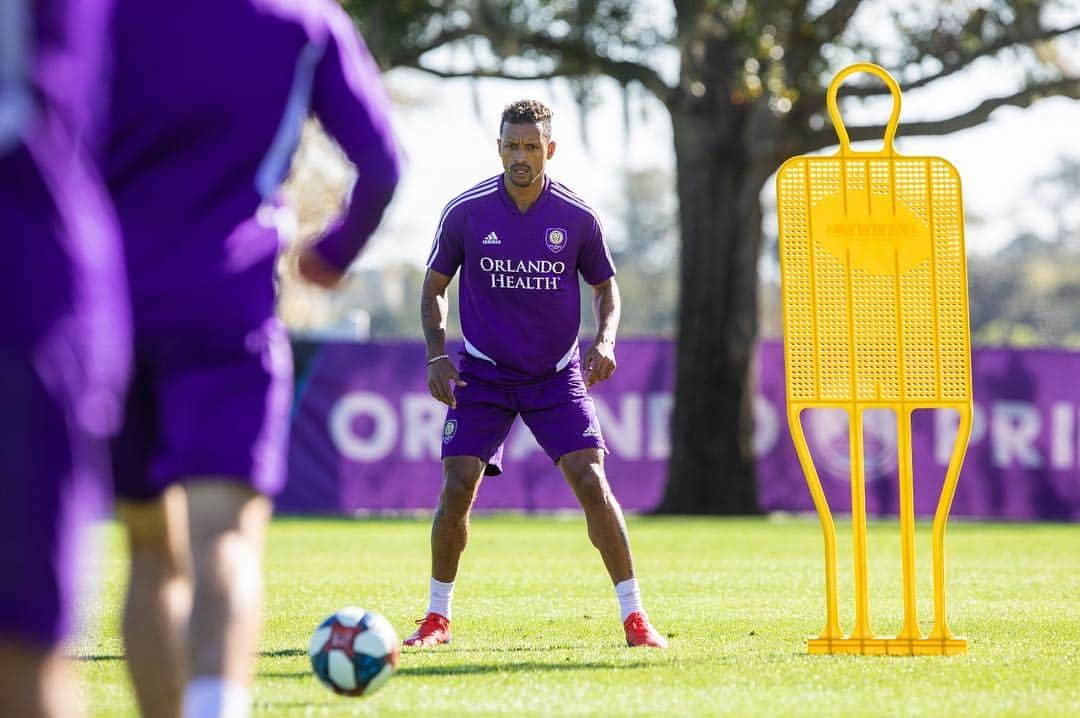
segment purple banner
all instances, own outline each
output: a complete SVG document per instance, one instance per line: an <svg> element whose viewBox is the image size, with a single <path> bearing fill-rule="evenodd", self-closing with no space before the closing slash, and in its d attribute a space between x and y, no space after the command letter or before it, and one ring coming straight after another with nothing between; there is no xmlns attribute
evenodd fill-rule
<svg viewBox="0 0 1080 718"><path fill-rule="evenodd" d="M289 460L290 482L278 502L279 510L298 513L430 509L436 505L441 479L439 455L444 408L427 394L423 344L416 342L360 344L330 343L317 346L300 363ZM1080 521L1080 384L1067 378L1080 376L1080 354L1063 351L977 350L973 356L976 406L972 436L953 505L952 516ZM674 358L672 343L659 340L622 340L618 347L619 369L611 379L592 390L610 454L606 468L613 490L626 509L646 511L655 506L661 497L669 452ZM759 385L754 407L760 507L766 511L813 511L812 503L794 451L786 421L782 345L766 341L759 346ZM539 511L578 506L558 471L519 420L506 441L504 475L484 479L476 508ZM957 420L954 412L920 411L913 421L916 511L925 516L933 513L955 436ZM840 410L815 410L804 414L805 432L831 506L840 514L850 509L847 415ZM868 512L882 515L895 514L898 505L896 419L890 411L869 411L864 423Z"/></svg>

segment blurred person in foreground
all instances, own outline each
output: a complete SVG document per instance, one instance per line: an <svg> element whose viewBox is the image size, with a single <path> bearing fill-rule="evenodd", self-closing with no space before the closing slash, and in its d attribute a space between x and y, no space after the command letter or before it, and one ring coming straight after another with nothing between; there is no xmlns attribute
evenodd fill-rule
<svg viewBox="0 0 1080 718"><path fill-rule="evenodd" d="M74 603L85 587L80 571L88 555L87 523L102 515L108 491L108 437L118 424L129 361L129 319L121 253L113 215L93 161L107 95L104 82L109 0L0 0L0 215L5 279L0 284L0 575L0 717L71 716L80 712L62 643L72 635Z"/></svg>
<svg viewBox="0 0 1080 718"><path fill-rule="evenodd" d="M398 182L399 164L388 118L388 101L376 66L347 15L333 0L193 0L165 5L137 0L118 0L114 32L116 63L106 173L119 214L132 290L135 360L125 424L114 446L118 514L126 525L131 558L131 578L123 622L124 639L139 707L146 716L247 716L251 709L251 684L261 623L263 543L274 496L283 487L288 415L292 394L291 357L287 336L274 314L274 268L280 240L273 221L278 188L287 172L304 120L312 113L355 165L358 176L344 217L301 254L299 269L305 279L327 288L336 284L378 224Z"/></svg>
<svg viewBox="0 0 1080 718"><path fill-rule="evenodd" d="M584 510L589 537L600 553L616 591L627 645L665 648L668 642L652 628L643 609L623 515L604 472L605 445L588 388L609 378L616 369L614 346L621 308L614 267L597 214L567 186L548 177L545 170L557 147L551 135L551 110L535 100L522 100L504 108L497 145L504 171L452 199L440 218L422 290L421 315L427 347L428 383L432 396L449 406L442 438L443 485L431 533L432 563L428 612L416 632L404 641L405 646L431 646L450 642L451 599L460 557L467 543L470 511L483 476L501 474L502 445L519 414L546 453L559 467ZM446 351L447 287L460 267L459 294L464 347L458 370ZM595 340L582 359L579 352L580 304L579 273L593 289L593 305L598 327Z"/></svg>

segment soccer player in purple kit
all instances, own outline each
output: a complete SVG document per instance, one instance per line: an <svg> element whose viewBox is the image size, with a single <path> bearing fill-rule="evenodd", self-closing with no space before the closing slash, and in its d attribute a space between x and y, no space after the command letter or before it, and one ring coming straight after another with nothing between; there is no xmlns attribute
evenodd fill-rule
<svg viewBox="0 0 1080 718"><path fill-rule="evenodd" d="M442 437L443 485L431 532L432 566L428 612L416 632L403 641L406 646L431 646L450 642L451 599L460 557L468 540L470 511L483 476L501 473L502 444L519 413L544 450L560 468L584 510L589 537L599 552L615 586L628 646L666 647L667 642L650 624L643 609L622 511L604 477L605 446L588 388L610 377L616 368L614 344L621 309L614 268L596 214L566 186L547 177L545 167L557 148L551 137L551 110L535 100L522 100L506 107L501 117L498 149L504 172L477 185L450 201L440 218L422 291L421 314L427 347L428 383L431 395L449 407ZM445 349L447 287L460 268L459 295L464 347L458 371ZM580 315L578 272L593 289L598 328L595 340L582 359L578 347Z"/></svg>
<svg viewBox="0 0 1080 718"><path fill-rule="evenodd" d="M0 216L5 276L0 291L0 445L0 716L71 716L80 714L62 644L72 633L74 601L84 587L78 570L87 555L86 525L102 513L108 490L108 437L118 424L129 363L129 318L119 238L104 187L94 168L108 84L103 80L111 0L0 0Z"/></svg>
<svg viewBox="0 0 1080 718"><path fill-rule="evenodd" d="M280 240L273 223L277 192L310 111L357 167L358 177L343 218L301 254L299 272L322 287L335 284L375 229L398 181L399 165L380 74L346 13L333 0L188 0L164 5L143 0L119 0L115 28L116 65L107 177L119 213L131 279L135 327L135 369L126 422L114 450L119 515L126 524L131 557L131 578L124 619L125 644L140 709L144 715L196 717L249 715L250 688L261 622L263 541L273 497L282 487L292 381L289 342L274 314L274 268Z"/></svg>

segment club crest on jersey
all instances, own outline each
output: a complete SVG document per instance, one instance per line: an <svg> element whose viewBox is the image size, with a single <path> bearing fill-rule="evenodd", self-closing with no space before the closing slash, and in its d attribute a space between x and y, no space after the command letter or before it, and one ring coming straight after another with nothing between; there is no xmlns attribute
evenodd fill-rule
<svg viewBox="0 0 1080 718"><path fill-rule="evenodd" d="M561 228L548 228L546 231L545 241L548 249L554 253L560 253L566 245L567 241L567 234L565 229Z"/></svg>
<svg viewBox="0 0 1080 718"><path fill-rule="evenodd" d="M457 427L457 422L454 418L446 421L443 431L443 443L449 443L456 433Z"/></svg>

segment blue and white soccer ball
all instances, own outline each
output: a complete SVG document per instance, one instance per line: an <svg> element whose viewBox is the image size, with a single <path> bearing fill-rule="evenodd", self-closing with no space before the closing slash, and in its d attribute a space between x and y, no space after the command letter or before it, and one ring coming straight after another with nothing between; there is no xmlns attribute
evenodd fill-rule
<svg viewBox="0 0 1080 718"><path fill-rule="evenodd" d="M379 614L355 607L348 607L338 611L323 621L315 631L310 642L309 654L314 672L320 681L339 695L356 696L373 693L384 684L396 668L399 656L399 640L391 624Z"/></svg>

